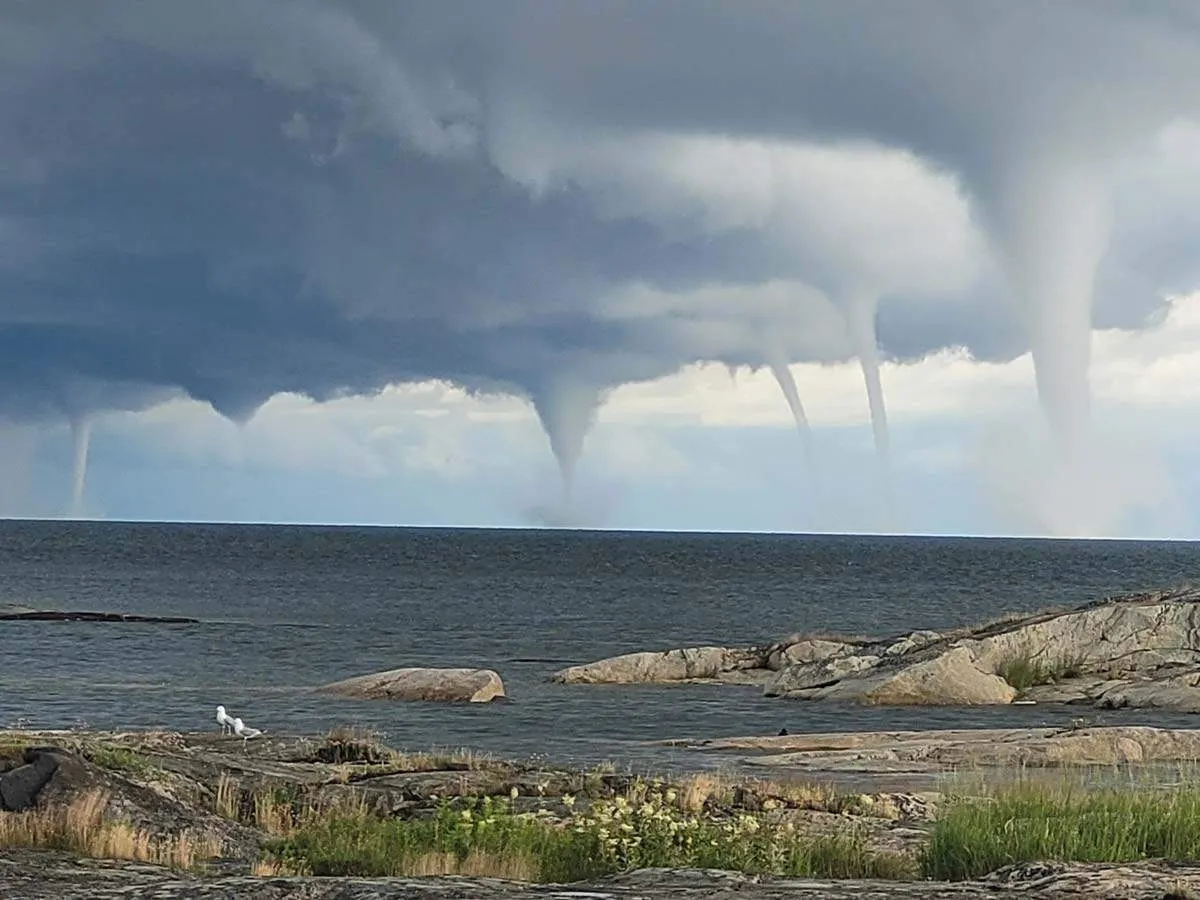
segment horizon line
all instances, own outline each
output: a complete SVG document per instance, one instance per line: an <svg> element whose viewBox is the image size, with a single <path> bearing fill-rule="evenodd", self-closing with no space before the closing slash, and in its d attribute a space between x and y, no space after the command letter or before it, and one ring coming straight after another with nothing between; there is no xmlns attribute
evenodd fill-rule
<svg viewBox="0 0 1200 900"><path fill-rule="evenodd" d="M441 525L410 523L262 520L80 517L64 516L0 516L0 522L15 522L31 524L49 524L176 525L281 528L473 531L575 532L601 534L689 535L698 536L765 536L815 538L908 538L919 539L1014 540L1077 542L1199 543L1200 538L1190 537L1100 536L1064 536L1041 534L998 533L806 531L740 529L676 528L546 525Z"/></svg>

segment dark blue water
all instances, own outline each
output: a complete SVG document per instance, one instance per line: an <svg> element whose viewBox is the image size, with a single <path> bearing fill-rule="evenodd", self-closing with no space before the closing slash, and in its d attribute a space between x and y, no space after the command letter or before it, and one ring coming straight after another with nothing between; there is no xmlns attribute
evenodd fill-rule
<svg viewBox="0 0 1200 900"><path fill-rule="evenodd" d="M763 699L755 687L574 687L548 684L545 676L563 666L628 651L708 644L763 643L806 629L886 634L971 623L1005 612L1081 602L1111 594L1177 584L1200 574L1200 544L967 539L7 522L0 523L0 604L189 616L205 622L189 626L0 622L0 726L23 717L36 727L212 728L212 707L221 702L256 726L276 731L322 731L341 723L369 724L408 747L471 747L511 756L543 754L562 761L618 760L654 766L682 759L642 742L673 737L836 730L1058 724L1081 714L1078 708L872 709ZM491 667L501 672L513 703L476 706L360 702L314 696L312 687L348 676L410 665ZM1191 726L1193 719L1150 712L1104 715L1105 720Z"/></svg>

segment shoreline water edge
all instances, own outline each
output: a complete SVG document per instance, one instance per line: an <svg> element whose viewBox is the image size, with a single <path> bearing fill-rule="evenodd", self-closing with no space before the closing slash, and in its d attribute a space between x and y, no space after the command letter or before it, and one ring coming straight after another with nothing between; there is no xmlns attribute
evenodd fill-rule
<svg viewBox="0 0 1200 900"><path fill-rule="evenodd" d="M516 761L463 750L444 752L396 750L367 728L341 727L321 736L262 733L243 727L233 734L169 731L0 731L0 894L33 898L103 897L138 888L157 896L336 897L537 897L548 883L573 886L556 895L710 897L734 889L752 900L781 896L974 897L1009 891L1025 896L1169 897L1200 890L1200 868L1163 860L1200 858L1200 729L1093 725L1083 718L1066 727L784 734L661 740L654 743L721 762L656 776L604 765L569 769L534 758ZM1094 707L1137 704L1193 713L1200 666L1200 593L1184 589L1106 599L1079 608L1008 617L976 627L879 639L844 635L797 635L767 647L705 648L636 653L563 669L552 677L558 684L733 683L792 701L930 706L1032 702ZM504 694L488 673L458 668L438 682L438 670L395 670L334 687L387 702L491 700ZM1028 835L1003 826L1003 821L1028 823Z"/></svg>

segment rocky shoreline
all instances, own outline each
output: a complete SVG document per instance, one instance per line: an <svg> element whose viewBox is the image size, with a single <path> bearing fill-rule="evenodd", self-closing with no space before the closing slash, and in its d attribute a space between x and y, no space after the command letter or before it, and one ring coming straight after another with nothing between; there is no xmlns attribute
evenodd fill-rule
<svg viewBox="0 0 1200 900"><path fill-rule="evenodd" d="M141 862L81 858L39 849L0 845L0 895L35 900L132 897L345 898L478 898L484 900L527 898L705 898L737 895L744 900L775 900L786 896L898 898L1053 897L1165 898L1200 891L1200 867L1151 862L1120 866L1044 864L1011 867L974 882L795 879L688 870L643 870L561 887L463 876L369 878L254 875L254 864L270 836L230 816L270 788L330 801L353 796L375 815L404 818L425 815L438 803L497 796L512 798L513 806L553 817L569 816L564 797L585 807L628 790L635 776L610 770L568 771L538 764L454 755L388 753L360 735L269 736L248 742L215 734L58 732L0 731L0 798L7 809L62 807L84 791L104 789L112 815L151 834L205 834L221 847L220 855L187 872ZM1198 758L1200 732L1143 728L1097 728L1073 730L915 732L730 738L672 743L699 752L731 752L758 758L776 779L769 781L694 775L662 785L693 793L697 806L715 817L754 813L786 818L808 834L830 834L850 826L880 852L911 853L926 838L940 801L923 777L976 765L996 774L1034 767L1177 763ZM852 771L888 779L908 790L848 795L813 790L813 780Z"/></svg>
<svg viewBox="0 0 1200 900"><path fill-rule="evenodd" d="M821 634L797 635L769 645L748 647L699 647L633 653L559 670L551 679L562 684L640 684L711 683L760 685L766 697L878 705L959 706L1022 703L1067 703L1103 709L1148 708L1200 713L1200 592L1189 588L1109 598L1072 610L1054 609L946 632L920 631L883 638Z"/></svg>
<svg viewBox="0 0 1200 900"><path fill-rule="evenodd" d="M748 736L654 742L689 753L716 755L762 777L705 772L650 778L603 767L584 771L557 768L538 760L506 761L469 753L414 753L388 749L369 733L340 728L326 735L267 734L250 741L215 733L0 730L0 895L42 900L131 897L336 898L478 898L484 900L551 897L610 900L639 897L778 899L785 897L868 898L1099 897L1167 900L1200 895L1200 867L1152 860L1123 866L1027 862L954 883L913 880L916 860L954 798L942 793L954 777L958 792L973 779L992 786L1039 773L1129 773L1177 784L1200 756L1200 730L1129 726L1091 727L1081 720L1069 727ZM712 683L760 686L765 695L793 700L904 705L1046 703L1200 711L1200 592L1187 589L1108 599L1073 610L1053 610L945 632L922 631L885 638L803 634L760 647L702 647L630 654L560 670L552 679L563 684ZM908 880L787 878L695 869L639 869L559 886L472 875L370 878L274 868L281 833L268 822L301 807L319 812L351 807L381 823L430 821L497 800L507 812L566 829L623 798L664 796L719 828L751 820L815 841L852 832L868 857L905 863ZM505 696L498 672L466 669L402 669L351 678L322 691L367 699L487 702ZM128 852L51 851L10 824L74 809L87 797L103 797L90 827L123 828ZM188 859L168 866L145 849L159 841ZM38 611L8 609L8 618L37 618Z"/></svg>
<svg viewBox="0 0 1200 900"><path fill-rule="evenodd" d="M1186 713L1200 712L1200 589L1180 588L1103 599L1075 609L1053 609L945 631L925 630L883 637L852 636L829 633L798 634L767 645L734 647L706 646L635 652L567 667L550 675L550 682L569 685L714 684L758 686L765 697L884 706L960 706L1059 703L1103 709L1157 709ZM484 668L463 666L443 668L404 668L361 674L315 688L317 694L386 701L485 702L509 699L500 673ZM0 607L0 621L48 621L195 624L197 619L99 612L47 611L21 607Z"/></svg>

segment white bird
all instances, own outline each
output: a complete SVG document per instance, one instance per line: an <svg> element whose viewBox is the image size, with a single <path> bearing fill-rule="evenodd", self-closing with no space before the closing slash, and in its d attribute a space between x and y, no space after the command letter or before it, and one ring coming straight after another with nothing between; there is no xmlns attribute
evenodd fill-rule
<svg viewBox="0 0 1200 900"><path fill-rule="evenodd" d="M246 741L257 737L263 734L262 730L246 726L240 718L236 717L233 720L233 730L236 735L243 738L244 746Z"/></svg>
<svg viewBox="0 0 1200 900"><path fill-rule="evenodd" d="M216 708L216 721L221 726L222 734L228 734L232 732L236 720L227 714L224 705L218 705Z"/></svg>

